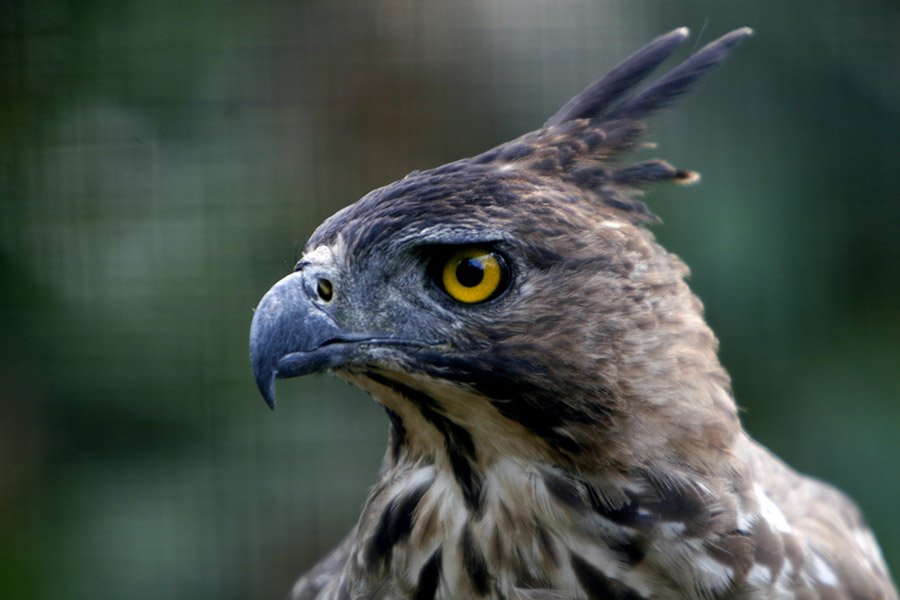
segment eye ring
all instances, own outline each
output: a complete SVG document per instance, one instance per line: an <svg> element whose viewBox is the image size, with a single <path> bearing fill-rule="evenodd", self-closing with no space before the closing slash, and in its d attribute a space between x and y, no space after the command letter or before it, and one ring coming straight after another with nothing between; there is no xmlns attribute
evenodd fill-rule
<svg viewBox="0 0 900 600"><path fill-rule="evenodd" d="M444 291L453 299L464 304L477 304L494 298L504 290L508 282L508 271L505 260L498 253L479 247L464 247L450 254L441 267L439 282Z"/></svg>

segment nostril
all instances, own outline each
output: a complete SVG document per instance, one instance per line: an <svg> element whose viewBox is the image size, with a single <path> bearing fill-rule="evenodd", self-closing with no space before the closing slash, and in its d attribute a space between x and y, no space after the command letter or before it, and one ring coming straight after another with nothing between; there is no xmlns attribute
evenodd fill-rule
<svg viewBox="0 0 900 600"><path fill-rule="evenodd" d="M317 283L316 291L320 299L326 302L330 302L333 296L333 286L332 282L324 278L320 278Z"/></svg>

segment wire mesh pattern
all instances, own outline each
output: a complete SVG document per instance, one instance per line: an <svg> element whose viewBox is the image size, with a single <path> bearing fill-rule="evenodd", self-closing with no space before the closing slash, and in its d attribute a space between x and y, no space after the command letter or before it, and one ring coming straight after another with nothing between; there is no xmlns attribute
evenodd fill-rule
<svg viewBox="0 0 900 600"><path fill-rule="evenodd" d="M712 80L678 110L652 122L659 155L705 175L699 187L651 192L646 201L666 222L655 233L694 268L692 286L704 300L751 432L796 466L845 487L864 506L895 573L900 569L900 527L893 515L898 497L900 364L900 176L899 9L889 1L807 3L499 0L458 2L127 2L67 3L51 0L0 6L0 598L234 598L283 596L293 579L350 529L375 474L386 442L387 421L378 407L346 384L323 378L287 383L273 415L257 396L247 360L247 331L255 301L292 265L308 235L324 218L368 191L412 171L470 155L539 126L557 106L646 40L679 25L690 26L699 45L711 39L703 32L751 25L758 34L729 66L729 77Z"/></svg>

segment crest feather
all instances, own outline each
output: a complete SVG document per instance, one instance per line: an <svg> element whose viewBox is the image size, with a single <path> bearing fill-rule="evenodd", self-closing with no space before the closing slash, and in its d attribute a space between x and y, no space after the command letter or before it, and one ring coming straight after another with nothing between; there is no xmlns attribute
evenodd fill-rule
<svg viewBox="0 0 900 600"><path fill-rule="evenodd" d="M700 179L697 173L676 168L662 160L652 160L621 166L615 164L616 157L635 148L644 132L642 120L669 105L693 88L701 79L723 63L729 52L753 33L749 27L737 29L704 46L673 69L637 92L637 85L670 56L690 33L683 26L657 38L621 62L607 74L570 100L538 130L470 159L469 164L499 164L554 177L595 193L604 204L626 213L630 218L645 222L658 220L644 203L634 198L641 186L660 181L691 183Z"/></svg>
<svg viewBox="0 0 900 600"><path fill-rule="evenodd" d="M597 117L612 104L628 93L671 55L678 46L688 38L690 32L685 26L658 37L621 62L602 78L589 86L579 94L570 100L544 124L544 129L576 119Z"/></svg>
<svg viewBox="0 0 900 600"><path fill-rule="evenodd" d="M628 97L635 87L672 54L679 45L687 39L690 30L683 26L657 38L621 62L606 75L566 103L561 109L544 124L545 129L577 119L600 119L608 121L619 119L642 119L663 108L685 93L704 76L712 71L722 63L733 48L752 34L752 29L746 27L735 30L708 44L693 54L681 64L638 93Z"/></svg>

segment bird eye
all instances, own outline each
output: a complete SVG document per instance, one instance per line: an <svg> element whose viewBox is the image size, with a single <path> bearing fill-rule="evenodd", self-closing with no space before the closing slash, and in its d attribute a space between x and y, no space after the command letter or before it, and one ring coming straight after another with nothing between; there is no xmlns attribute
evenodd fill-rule
<svg viewBox="0 0 900 600"><path fill-rule="evenodd" d="M327 303L332 299L333 295L333 284L329 280L324 278L320 278L317 282L317 286L316 291L320 299Z"/></svg>
<svg viewBox="0 0 900 600"><path fill-rule="evenodd" d="M453 252L446 260L440 270L440 283L448 295L455 300L467 304L475 304L494 298L505 289L509 277L505 261L499 254L477 247L466 247Z"/></svg>

